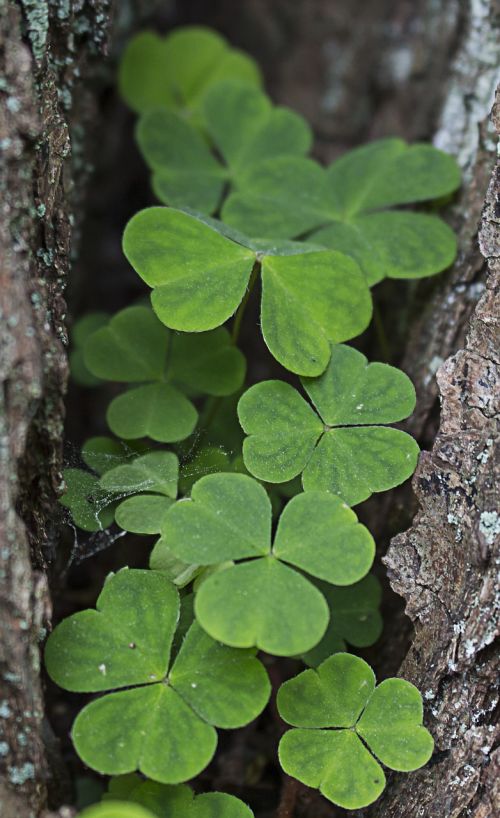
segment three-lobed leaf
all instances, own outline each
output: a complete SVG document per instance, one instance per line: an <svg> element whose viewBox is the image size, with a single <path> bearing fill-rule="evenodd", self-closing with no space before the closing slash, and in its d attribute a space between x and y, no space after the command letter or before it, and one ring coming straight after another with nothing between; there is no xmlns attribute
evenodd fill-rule
<svg viewBox="0 0 500 818"><path fill-rule="evenodd" d="M402 679L387 679L376 687L373 671L361 658L339 652L325 661L315 670L307 670L281 686L277 699L278 709L283 719L295 728L286 732L280 743L279 756L283 770L309 786L318 788L325 797L344 808L357 809L367 806L379 797L385 786L385 777L380 762L391 769L410 771L423 766L429 759L433 750L433 738L422 724L423 710L421 695L413 685Z"/></svg>
<svg viewBox="0 0 500 818"><path fill-rule="evenodd" d="M139 770L149 777L164 783L178 783L194 776L208 764L215 750L217 737L214 727L234 728L249 722L264 708L269 695L269 683L264 669L251 652L234 650L216 643L194 623L189 629L171 666L170 653L179 615L178 591L162 574L152 571L124 570L109 578L97 602L97 610L83 611L63 621L49 638L46 648L46 665L50 676L65 689L84 692L115 691L93 701L81 711L74 723L71 737L84 763L105 774L120 774Z"/></svg>
<svg viewBox="0 0 500 818"><path fill-rule="evenodd" d="M187 116L191 115L198 122L202 103L207 90L226 78L236 79L254 86L261 85L260 72L255 62L247 55L230 47L222 36L206 28L198 26L186 26L177 29L164 38L150 31L141 32L129 41L121 60L119 74L119 85L122 96L131 108L137 112L143 112L160 107L177 110Z"/></svg>
<svg viewBox="0 0 500 818"><path fill-rule="evenodd" d="M419 450L415 440L404 432L381 425L398 421L408 416L414 408L415 394L412 383L403 372L386 364L368 363L364 355L351 347L339 345L333 347L327 369L318 379L302 378L302 383L318 414L292 386L278 381L260 382L245 392L238 404L238 415L243 429L248 436L243 443L244 462L249 472L259 479L277 483L287 481L302 473L302 483L305 491L328 491L339 495L351 506L366 499L374 492L382 491L402 483L414 472Z"/></svg>
<svg viewBox="0 0 500 818"><path fill-rule="evenodd" d="M217 327L233 315L241 302L250 282L252 272L262 271L262 295L261 318L263 337L273 356L288 369L302 375L317 376L324 371L330 356L330 344L347 340L362 332L369 323L372 309L370 293L363 276L356 263L343 254L306 247L302 253L277 251L274 247L257 250L255 243L240 236L234 240L190 214L173 209L155 207L140 212L127 224L123 241L125 254L136 271L153 290L151 297L153 308L161 321L167 326L182 331L201 332Z"/></svg>
<svg viewBox="0 0 500 818"><path fill-rule="evenodd" d="M196 615L205 630L213 637L235 647L255 646L277 655L293 655L311 649L322 637L328 624L328 606L319 590L296 569L339 585L355 583L368 572L374 558L374 543L367 529L358 523L356 516L341 500L326 492L311 492L294 496L281 514L273 546L271 542L271 504L265 489L249 476L238 474L213 474L200 479L192 488L191 499L178 501L168 511L163 521L162 538L172 553L187 563L199 565L217 565L226 561L245 560L208 576L199 587L195 602Z"/></svg>

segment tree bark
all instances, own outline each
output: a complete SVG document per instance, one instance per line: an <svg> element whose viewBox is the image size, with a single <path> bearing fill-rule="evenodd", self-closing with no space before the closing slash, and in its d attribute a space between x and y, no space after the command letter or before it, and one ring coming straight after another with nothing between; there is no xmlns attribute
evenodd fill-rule
<svg viewBox="0 0 500 818"><path fill-rule="evenodd" d="M78 78L84 68L87 78L93 61L99 61L105 52L109 15L108 0L75 0L56 2L2 2L0 10L0 93L2 101L0 124L2 212L0 231L0 727L0 813L3 818L35 818L47 804L50 743L44 719L44 707L40 675L39 643L51 610L46 569L55 545L57 499L62 483L63 400L67 371L64 290L70 264L72 209L77 205L84 174L80 173L76 183L71 157L70 126L84 122L91 110L91 95L80 87Z"/></svg>

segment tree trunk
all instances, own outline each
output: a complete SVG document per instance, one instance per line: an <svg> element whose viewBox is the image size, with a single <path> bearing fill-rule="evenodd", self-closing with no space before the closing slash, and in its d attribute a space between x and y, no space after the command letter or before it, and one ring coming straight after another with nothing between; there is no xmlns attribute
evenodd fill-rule
<svg viewBox="0 0 500 818"><path fill-rule="evenodd" d="M67 374L64 290L70 263L72 211L77 208L83 175L76 180L71 161L70 125L85 123L93 105L90 94L77 86L80 72L87 77L93 61L100 61L105 50L109 13L107 0L56 2L4 2L0 9L0 89L2 104L0 123L2 210L0 233L0 565L0 813L3 818L35 818L47 804L50 741L44 719L44 707L40 676L39 643L51 611L46 569L56 543L56 498L60 492L65 383Z"/></svg>

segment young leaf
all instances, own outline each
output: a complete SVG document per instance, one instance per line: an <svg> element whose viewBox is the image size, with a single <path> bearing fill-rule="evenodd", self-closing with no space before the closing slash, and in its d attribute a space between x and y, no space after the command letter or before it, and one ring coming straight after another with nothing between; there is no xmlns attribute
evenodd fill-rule
<svg viewBox="0 0 500 818"><path fill-rule="evenodd" d="M330 354L330 342L344 340L360 333L369 323L372 307L368 287L356 264L341 254L325 251L315 252L308 246L302 254L285 251L273 255L274 246L265 251L243 246L192 215L168 208L149 208L136 215L128 224L124 236L124 253L139 274L154 289L151 297L153 307L161 321L175 329L198 332L214 327L226 320L235 312L249 283L252 270L255 276L261 266L263 276L262 317L263 336L271 352L285 367L299 374L314 376L320 374L327 365ZM290 332L291 325L300 331ZM237 241L247 241L243 235Z"/></svg>
<svg viewBox="0 0 500 818"><path fill-rule="evenodd" d="M136 775L121 776L110 781L108 792L104 797L105 802L120 796L122 790L125 790L127 799L152 810L157 818L253 818L253 813L243 802L233 796L220 792L205 793L195 796L191 789L185 785L171 786L150 781L144 781Z"/></svg>
<svg viewBox="0 0 500 818"><path fill-rule="evenodd" d="M89 472L75 468L69 468L64 470L63 474L66 486L66 491L59 499L60 504L69 509L74 523L83 530L90 532L101 531L112 523L114 514L113 509L108 507L112 500L112 496L101 488L97 477Z"/></svg>
<svg viewBox="0 0 500 818"><path fill-rule="evenodd" d="M115 522L124 530L132 533L145 534L157 534L161 532L164 518L172 503L172 498L153 494L140 494L123 500L117 507L115 511Z"/></svg>
<svg viewBox="0 0 500 818"><path fill-rule="evenodd" d="M302 656L303 662L315 668L334 653L346 650L346 642L358 648L372 646L380 637L383 627L383 622L379 609L381 598L381 590L380 583L374 575L370 574L357 583L346 587L336 587L321 581L316 583L327 601L330 609L330 622L324 637L316 646Z"/></svg>
<svg viewBox="0 0 500 818"><path fill-rule="evenodd" d="M138 804L133 804L122 801L111 801L95 805L86 809L79 814L79 818L159 818L155 815L151 811Z"/></svg>
<svg viewBox="0 0 500 818"><path fill-rule="evenodd" d="M278 709L283 719L296 728L286 732L280 743L279 756L284 771L316 789L335 804L348 809L357 809L367 806L379 797L385 786L385 777L382 769L369 750L384 764L391 769L410 771L423 766L430 758L433 748L433 738L422 724L423 710L420 692L412 685L403 679L388 679L376 687L373 671L361 658L340 652L325 661L315 670L307 670L281 686L277 699Z"/></svg>
<svg viewBox="0 0 500 818"><path fill-rule="evenodd" d="M72 732L74 744L84 763L105 774L121 774L138 770L157 781L174 784L195 776L209 763L218 742L214 726L237 727L249 722L261 712L269 696L269 683L263 667L251 652L237 651L213 642L194 622L169 670L170 652L179 614L179 592L158 572L126 569L109 578L97 602L97 611L83 611L63 621L48 639L46 650L46 665L52 679L69 690L88 692L128 689L110 693L89 703L77 717Z"/></svg>
<svg viewBox="0 0 500 818"><path fill-rule="evenodd" d="M130 493L147 492L161 494L175 499L177 495L177 486L179 470L179 465L177 457L173 452L163 451L152 451L129 462L106 471L100 480L101 487L110 492L119 494L124 493Z"/></svg>
<svg viewBox="0 0 500 818"><path fill-rule="evenodd" d="M273 547L271 547L271 504L263 487L250 477L237 474L216 474L204 477L193 486L191 500L181 500L171 507L163 521L162 535L172 552L184 561L200 565L216 565L229 560L249 560L208 576L199 587L195 602L196 617L211 636L235 647L257 646L275 655L291 655L311 649L324 635L328 620L326 603L320 592L293 568L299 568L314 576L339 584L356 582L369 571L374 555L374 543L367 529L359 524L355 515L339 499L328 493L299 494L290 501L281 515Z"/></svg>
<svg viewBox="0 0 500 818"><path fill-rule="evenodd" d="M168 443L183 440L193 432L198 420L198 414L190 400L170 384L159 382L128 390L113 400L108 407L106 418L109 427L114 434L125 439L148 437L156 441Z"/></svg>
<svg viewBox="0 0 500 818"><path fill-rule="evenodd" d="M244 83L229 80L217 84L207 92L203 107L206 131L222 159L224 164L216 160L205 140L195 128L178 115L165 109L150 110L140 118L137 130L137 141L147 163L154 172L153 186L160 200L174 206L191 207L202 212L212 213L217 209L225 184L243 190L249 167L263 159L284 155L302 155L309 150L312 139L310 128L300 116L289 109L274 107L263 92Z"/></svg>
<svg viewBox="0 0 500 818"><path fill-rule="evenodd" d="M119 75L119 85L121 94L130 107L139 113L160 107L175 109L187 114L198 111L208 88L226 78L236 79L258 87L261 82L259 69L251 58L235 49L230 48L225 40L219 34L202 27L187 26L178 29L164 38L148 31L142 32L130 40L121 60Z"/></svg>
<svg viewBox="0 0 500 818"><path fill-rule="evenodd" d="M366 499L374 492L385 490L401 483L411 475L415 468L419 450L414 440L404 432L378 425L399 421L409 415L414 407L415 395L413 386L405 374L393 367L380 363L368 364L364 355L349 346L333 346L329 366L320 378L301 380L320 417L314 414L304 399L290 386L274 381L262 382L248 389L238 403L239 421L248 436L243 445L244 462L250 473L260 479L272 482L286 482L302 472L302 482L306 492L314 490L329 491L339 495L351 506ZM280 412L274 410L280 404Z"/></svg>
<svg viewBox="0 0 500 818"><path fill-rule="evenodd" d="M184 587L192 581L197 575L203 571L203 568L198 565L186 562L178 558L171 550L164 539L160 537L155 544L150 556L149 567L153 570L160 571L172 582L179 588ZM162 521L161 519L160 526L160 531Z"/></svg>
<svg viewBox="0 0 500 818"><path fill-rule="evenodd" d="M264 237L294 238L316 230L310 237L315 243L349 254L358 262L369 283L373 284L385 277L412 278L432 275L450 266L457 252L454 232L436 216L409 212L375 212L385 208L440 198L453 192L460 185L460 170L453 157L429 145L406 145L401 139L385 139L354 150L339 159L326 172L310 159L286 157L261 163L249 169L243 189L229 196L222 210L222 218L231 226Z"/></svg>

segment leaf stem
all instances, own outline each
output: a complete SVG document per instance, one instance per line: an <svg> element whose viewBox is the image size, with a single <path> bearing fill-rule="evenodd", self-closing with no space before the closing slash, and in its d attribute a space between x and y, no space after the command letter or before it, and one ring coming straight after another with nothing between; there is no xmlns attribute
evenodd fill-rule
<svg viewBox="0 0 500 818"><path fill-rule="evenodd" d="M260 262L257 258L254 263L246 292L237 310L232 327L231 338L233 344L236 345L238 341L240 333L242 321L250 296L256 282L260 269Z"/></svg>

